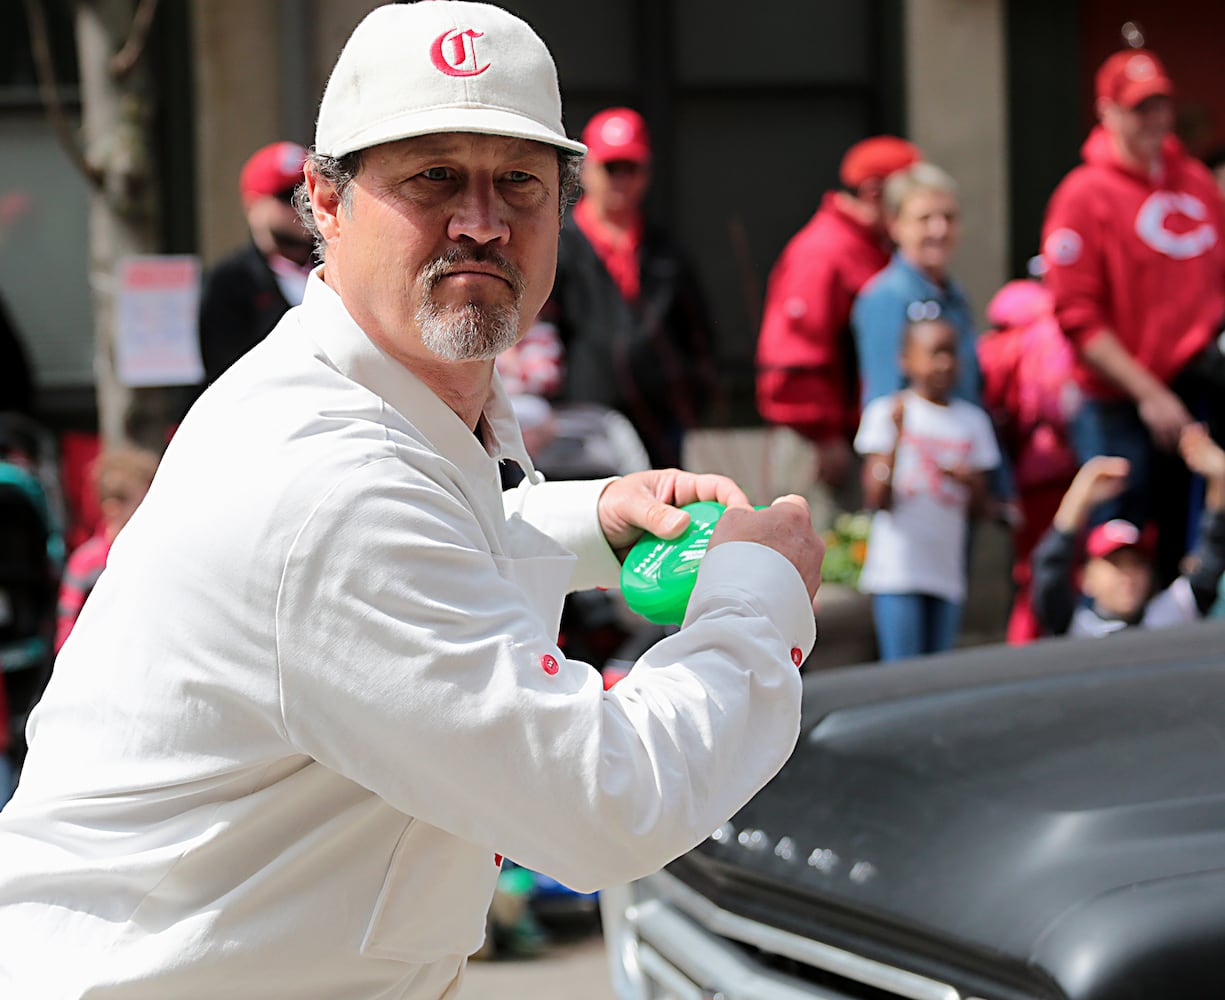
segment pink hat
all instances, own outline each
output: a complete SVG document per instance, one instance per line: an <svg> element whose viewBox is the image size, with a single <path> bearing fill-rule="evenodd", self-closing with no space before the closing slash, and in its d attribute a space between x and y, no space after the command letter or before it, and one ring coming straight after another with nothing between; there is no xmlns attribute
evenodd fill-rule
<svg viewBox="0 0 1225 1000"><path fill-rule="evenodd" d="M1132 522L1122 519L1114 519L1094 527L1086 539L1086 553L1089 558L1103 558L1125 547L1134 547L1150 555L1155 547L1155 528L1151 525L1142 531Z"/></svg>
<svg viewBox="0 0 1225 1000"><path fill-rule="evenodd" d="M588 155L594 162L629 161L641 164L649 162L651 158L651 147L649 134L644 119L637 111L623 106L603 110L592 117L582 132L582 139L588 150Z"/></svg>
<svg viewBox="0 0 1225 1000"><path fill-rule="evenodd" d="M1095 81L1097 98L1109 100L1130 110L1149 97L1157 95L1172 97L1174 93L1174 85L1161 61L1150 51L1142 49L1128 49L1115 53L1106 59L1097 72Z"/></svg>
<svg viewBox="0 0 1225 1000"><path fill-rule="evenodd" d="M239 185L244 202L249 202L257 197L282 195L293 190L303 179L303 165L307 151L298 144L286 140L264 146L255 152L247 161L241 171Z"/></svg>
<svg viewBox="0 0 1225 1000"><path fill-rule="evenodd" d="M985 314L987 321L994 327L1002 329L1027 325L1054 314L1054 298L1049 289L1032 279L1016 279L1008 282L999 289L987 304Z"/></svg>

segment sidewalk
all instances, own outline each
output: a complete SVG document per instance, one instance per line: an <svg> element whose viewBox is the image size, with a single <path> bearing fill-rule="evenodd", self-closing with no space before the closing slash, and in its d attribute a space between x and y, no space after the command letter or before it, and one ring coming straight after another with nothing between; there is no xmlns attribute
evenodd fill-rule
<svg viewBox="0 0 1225 1000"><path fill-rule="evenodd" d="M519 1000L524 997L533 1000L616 1000L611 986L602 938L597 930L575 939L559 939L541 957L469 962L458 1000Z"/></svg>

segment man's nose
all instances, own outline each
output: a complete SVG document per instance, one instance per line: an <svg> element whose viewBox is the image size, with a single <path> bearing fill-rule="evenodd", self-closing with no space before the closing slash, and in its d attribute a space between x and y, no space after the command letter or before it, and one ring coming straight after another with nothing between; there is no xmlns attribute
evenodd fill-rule
<svg viewBox="0 0 1225 1000"><path fill-rule="evenodd" d="M448 224L448 236L453 242L471 241L481 245L505 241L509 238L510 232L504 211L492 182L474 182L465 186L458 196Z"/></svg>

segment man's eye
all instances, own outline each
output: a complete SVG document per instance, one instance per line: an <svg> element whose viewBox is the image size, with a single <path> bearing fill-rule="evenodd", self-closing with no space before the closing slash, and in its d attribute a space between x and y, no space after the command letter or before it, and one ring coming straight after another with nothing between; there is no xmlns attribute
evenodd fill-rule
<svg viewBox="0 0 1225 1000"><path fill-rule="evenodd" d="M449 174L446 168L440 167L432 167L423 170L421 176L425 177L427 180L440 181L448 179Z"/></svg>
<svg viewBox="0 0 1225 1000"><path fill-rule="evenodd" d="M506 179L516 184L530 181L533 179L533 175L525 171L519 170L511 170L506 175Z"/></svg>

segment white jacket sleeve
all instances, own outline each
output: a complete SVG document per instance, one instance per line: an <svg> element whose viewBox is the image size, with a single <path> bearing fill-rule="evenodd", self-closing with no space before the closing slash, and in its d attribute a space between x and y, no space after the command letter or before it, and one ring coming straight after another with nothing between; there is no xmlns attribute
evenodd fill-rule
<svg viewBox="0 0 1225 1000"><path fill-rule="evenodd" d="M277 613L278 670L286 735L296 747L410 815L586 891L649 873L708 836L781 767L797 739L800 701L799 663L815 641L812 610L798 572L773 550L747 543L726 544L710 552L702 568L685 627L650 650L618 686L606 693L594 668L564 658L556 644L556 624L573 561L541 540L544 555L514 555L483 534L472 511L456 495L427 480L405 483L373 464L352 475L316 507L286 560Z"/></svg>

